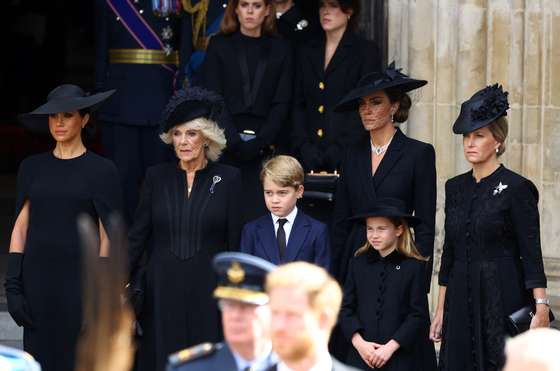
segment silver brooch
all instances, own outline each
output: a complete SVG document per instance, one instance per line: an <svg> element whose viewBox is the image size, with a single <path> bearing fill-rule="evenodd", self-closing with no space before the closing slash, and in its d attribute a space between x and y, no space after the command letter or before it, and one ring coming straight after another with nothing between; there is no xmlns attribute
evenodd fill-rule
<svg viewBox="0 0 560 371"><path fill-rule="evenodd" d="M214 194L214 189L217 183L218 183L223 179L218 175L214 175L212 181L213 182L209 190L211 194Z"/></svg>
<svg viewBox="0 0 560 371"><path fill-rule="evenodd" d="M163 40L170 40L173 36L173 29L169 26L167 26L163 28L161 34Z"/></svg>
<svg viewBox="0 0 560 371"><path fill-rule="evenodd" d="M296 26L296 29L300 31L306 28L309 24L309 22L305 19L303 19L299 21Z"/></svg>
<svg viewBox="0 0 560 371"><path fill-rule="evenodd" d="M494 188L493 193L494 196L500 194L501 194L501 192L508 188L508 185L501 182Z"/></svg>
<svg viewBox="0 0 560 371"><path fill-rule="evenodd" d="M396 265L395 269L396 267L396 270L400 270L401 269L400 265Z"/></svg>

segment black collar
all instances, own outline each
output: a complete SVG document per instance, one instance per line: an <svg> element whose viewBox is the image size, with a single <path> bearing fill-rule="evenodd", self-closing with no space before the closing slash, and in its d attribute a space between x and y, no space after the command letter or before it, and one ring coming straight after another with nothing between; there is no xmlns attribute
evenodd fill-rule
<svg viewBox="0 0 560 371"><path fill-rule="evenodd" d="M395 265L399 265L405 257L400 253L396 249L388 255L384 257L381 256L378 251L372 248L367 251L367 258L369 263L382 262L388 264Z"/></svg>

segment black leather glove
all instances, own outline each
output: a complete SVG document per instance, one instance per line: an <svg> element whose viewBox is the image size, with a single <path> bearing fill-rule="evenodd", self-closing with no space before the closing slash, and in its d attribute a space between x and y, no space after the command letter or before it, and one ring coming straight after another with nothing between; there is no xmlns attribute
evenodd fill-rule
<svg viewBox="0 0 560 371"><path fill-rule="evenodd" d="M25 299L24 294L22 278L21 279L22 266L24 255L23 253L10 253L8 257L8 266L5 285L9 313L18 326L29 327L33 325Z"/></svg>
<svg viewBox="0 0 560 371"><path fill-rule="evenodd" d="M342 148L336 144L332 144L327 147L325 154L325 164L329 171L339 170L343 158L345 154Z"/></svg>
<svg viewBox="0 0 560 371"><path fill-rule="evenodd" d="M316 171L322 170L324 166L324 158L323 154L315 144L309 143L301 145L300 149L301 159L306 170L309 171L313 170Z"/></svg>

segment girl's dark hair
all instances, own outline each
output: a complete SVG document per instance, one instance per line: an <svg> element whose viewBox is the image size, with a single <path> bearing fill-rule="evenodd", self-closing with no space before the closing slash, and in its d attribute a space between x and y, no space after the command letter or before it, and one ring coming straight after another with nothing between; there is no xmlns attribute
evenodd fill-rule
<svg viewBox="0 0 560 371"><path fill-rule="evenodd" d="M412 103L411 99L407 93L399 89L393 88L384 89L391 103L399 102L399 107L393 116L394 122L401 123L407 121Z"/></svg>
<svg viewBox="0 0 560 371"><path fill-rule="evenodd" d="M235 10L239 4L239 0L229 0L226 8L224 14L223 18L220 25L220 34L226 35L231 34L239 30L240 26L238 18ZM270 0L264 0L265 6L269 6L270 11L268 16L266 16L262 25L262 34L267 35L272 35L276 34L276 27L275 8L274 3Z"/></svg>

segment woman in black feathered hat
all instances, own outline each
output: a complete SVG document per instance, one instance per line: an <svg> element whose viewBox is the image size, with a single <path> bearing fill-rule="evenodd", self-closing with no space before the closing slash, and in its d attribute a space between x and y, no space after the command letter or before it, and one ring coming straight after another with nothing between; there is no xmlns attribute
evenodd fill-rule
<svg viewBox="0 0 560 371"><path fill-rule="evenodd" d="M216 277L210 268L212 257L218 252L238 249L241 227L240 209L241 177L237 169L216 162L225 148L226 142L223 131L220 127L225 117L223 100L216 94L201 88L190 88L185 92L181 92L172 98L164 111L160 128L162 141L173 146L178 160L149 168L146 174L139 203L129 235L130 270L137 271L143 253L149 250L145 275L146 279L145 300L138 314L143 332L138 351L138 370L160 371L164 369L168 355L181 349L205 342L215 342L221 339L220 320L216 304L212 298L212 292L216 285Z"/></svg>
<svg viewBox="0 0 560 371"><path fill-rule="evenodd" d="M351 218L366 225L366 243L355 254L350 263L348 275L344 288L344 297L340 314L340 326L348 342L352 344L345 361L350 365L365 370L375 368L390 371L436 371L436 359L434 345L428 338L429 324L430 320L425 285L425 258L417 250L410 227L418 225L420 220L406 211L406 206L401 200L390 198L379 198L367 209Z"/></svg>
<svg viewBox="0 0 560 371"><path fill-rule="evenodd" d="M21 164L18 172L15 223L12 231L5 287L9 312L16 323L24 328L24 349L36 358L44 370L74 371L75 350L77 339L82 327L81 318L81 278L80 241L77 228L77 217L83 214L90 216L97 223L100 241L99 255L107 256L109 252L109 243L105 230L111 215L122 210L122 198L117 170L111 162L86 149L83 143L81 133L89 122L91 112L115 91L89 95L76 85L65 84L53 89L47 97L47 102L33 111L19 116L23 124L33 131L50 132L56 144L52 151L28 157Z"/></svg>
<svg viewBox="0 0 560 371"><path fill-rule="evenodd" d="M432 257L435 229L436 191L435 153L432 145L407 137L397 125L406 121L411 107L411 100L407 92L424 86L428 81L414 79L402 73L392 63L384 71L365 75L338 105L335 110L348 111L358 111L362 124L368 135L359 144L348 149L343 165L336 198L334 217L333 261L340 262L336 272L340 281L344 280L349 259L357 248L363 244L365 234L361 225L351 223L346 219L360 210L363 206L371 203L380 197L391 197L403 200L408 213L413 213L423 222L414 228L418 249L424 257ZM427 262L426 277L428 283L431 276L431 261Z"/></svg>
<svg viewBox="0 0 560 371"><path fill-rule="evenodd" d="M454 133L462 135L465 159L472 165L472 170L449 180L446 184L445 211L445 239L439 277L439 295L438 304L429 335L435 341L443 341L440 353L440 369L449 371L474 370L484 371L499 370L503 367L504 340L508 331L506 327L508 316L527 305L534 314L530 327L547 327L549 323L549 311L540 241L538 201L538 192L533 182L500 165L500 156L504 153L508 127L506 116L509 106L506 92L498 84L482 89L462 104L460 114L453 126Z"/></svg>

